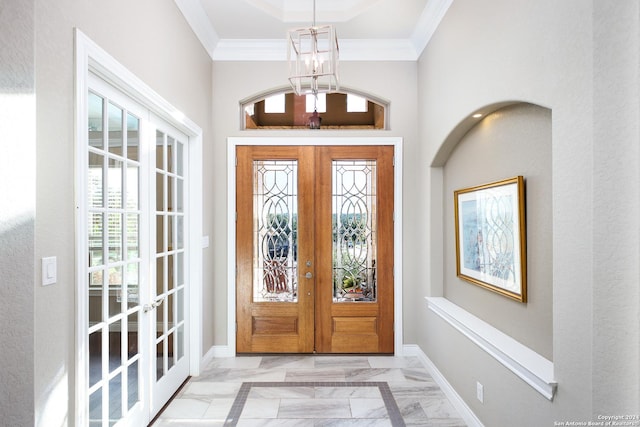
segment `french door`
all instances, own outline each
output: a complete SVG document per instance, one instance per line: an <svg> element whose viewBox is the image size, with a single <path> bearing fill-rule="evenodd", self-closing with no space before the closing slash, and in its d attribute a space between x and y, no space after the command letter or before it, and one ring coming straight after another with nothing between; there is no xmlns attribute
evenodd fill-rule
<svg viewBox="0 0 640 427"><path fill-rule="evenodd" d="M79 298L86 298L79 315L86 320L86 340L81 340L79 349L85 362L86 389L80 392L83 417L89 426L145 426L187 377L189 367L185 297L189 280L187 265L188 253L185 239L188 234L187 195L187 137L164 121L94 75L90 75L87 99L86 143L79 148L86 154L81 175L79 215L80 233L84 236L81 272Z"/></svg>
<svg viewBox="0 0 640 427"><path fill-rule="evenodd" d="M393 242L393 207L394 195L393 146L238 146L236 178L237 222L236 226L237 294L237 352L242 353L390 353L394 352L393 333L394 257Z"/></svg>

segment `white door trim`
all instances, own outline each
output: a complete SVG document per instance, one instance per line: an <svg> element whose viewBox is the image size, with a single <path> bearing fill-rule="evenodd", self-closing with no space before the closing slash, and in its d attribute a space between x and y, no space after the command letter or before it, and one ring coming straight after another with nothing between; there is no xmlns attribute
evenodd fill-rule
<svg viewBox="0 0 640 427"><path fill-rule="evenodd" d="M228 195L227 202L228 211L227 222L227 257L228 261L227 270L228 295L227 308L228 317L227 344L227 349L216 349L214 356L223 357L236 356L236 232L235 228L236 220L236 147L240 145L268 145L279 146L302 145L394 145L394 285L394 348L396 356L401 356L403 351L402 296L403 285L402 270L402 156L403 137L314 137L229 137L227 147L228 151L227 168Z"/></svg>
<svg viewBox="0 0 640 427"><path fill-rule="evenodd" d="M199 375L202 355L202 326L201 322L202 304L202 129L153 90L89 38L76 27L75 32L75 123L76 165L84 165L86 159L81 145L86 142L87 97L89 85L89 72L99 76L116 88L162 118L189 137L188 147L190 179L188 190L190 194L188 210L190 217L188 243L190 254L189 270L190 284L187 291L189 330L190 375ZM88 321L85 314L87 310L87 292L76 285L76 316L75 395L77 403L75 417L76 425L88 425L88 415L85 410L88 406L87 386L88 382L84 368L87 362L85 352L80 350L88 347L87 329ZM83 233L86 228L86 218L77 211L87 203L85 193L83 168L76 166L76 259L80 260L87 249ZM86 275L86 266L82 263L76 263L76 283L80 283Z"/></svg>

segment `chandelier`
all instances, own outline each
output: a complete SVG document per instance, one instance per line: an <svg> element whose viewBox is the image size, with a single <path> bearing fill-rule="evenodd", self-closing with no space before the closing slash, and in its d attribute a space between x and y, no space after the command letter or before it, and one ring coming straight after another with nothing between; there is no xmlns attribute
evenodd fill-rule
<svg viewBox="0 0 640 427"><path fill-rule="evenodd" d="M319 93L329 93L339 90L338 71L338 61L339 51L336 33L332 25L316 26L316 1L313 0L313 25L309 28L289 30L287 39L288 49L287 55L289 67L289 81L296 95L311 94L315 96Z"/></svg>

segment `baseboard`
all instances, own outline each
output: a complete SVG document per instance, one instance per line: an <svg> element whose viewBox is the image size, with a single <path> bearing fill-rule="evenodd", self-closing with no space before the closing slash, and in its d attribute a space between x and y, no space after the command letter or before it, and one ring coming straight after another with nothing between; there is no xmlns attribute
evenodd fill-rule
<svg viewBox="0 0 640 427"><path fill-rule="evenodd" d="M473 427L485 427L471 409L464 401L430 359L426 355L418 345L404 345L403 350L404 356L413 356L418 358L453 405L468 426Z"/></svg>
<svg viewBox="0 0 640 427"><path fill-rule="evenodd" d="M207 366L214 358L235 357L236 355L232 348L228 346L219 346L213 345L202 358L201 366Z"/></svg>

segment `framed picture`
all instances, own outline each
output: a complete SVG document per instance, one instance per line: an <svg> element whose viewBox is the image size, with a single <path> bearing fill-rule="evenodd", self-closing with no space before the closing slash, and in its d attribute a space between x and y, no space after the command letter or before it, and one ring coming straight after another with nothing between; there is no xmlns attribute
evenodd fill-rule
<svg viewBox="0 0 640 427"><path fill-rule="evenodd" d="M456 262L457 276L465 280L523 303L527 300L526 238L524 177L518 176L513 178L469 188L454 191L456 248Z"/></svg>

